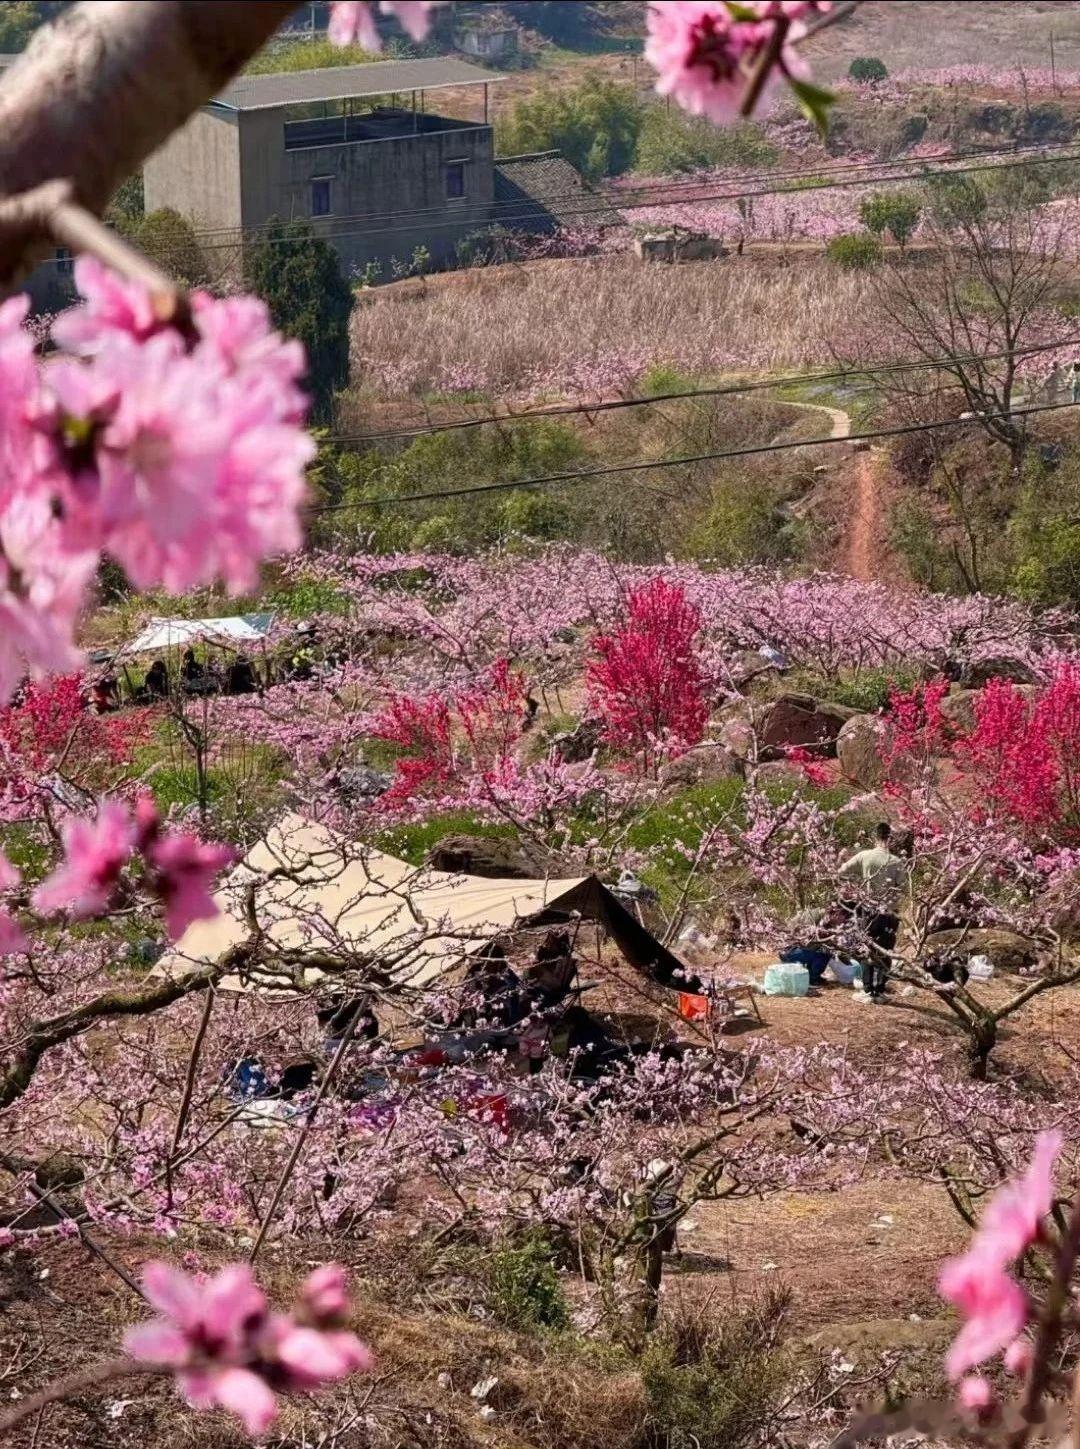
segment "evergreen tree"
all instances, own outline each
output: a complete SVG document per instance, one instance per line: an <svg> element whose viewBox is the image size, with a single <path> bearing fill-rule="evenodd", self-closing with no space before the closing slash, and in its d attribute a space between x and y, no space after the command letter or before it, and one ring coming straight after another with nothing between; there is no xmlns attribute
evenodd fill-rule
<svg viewBox="0 0 1080 1449"><path fill-rule="evenodd" d="M309 362L308 383L316 420L326 421L332 414L334 392L348 380L349 330L352 296L335 249L302 221L283 222L275 218L270 221L259 244L247 254L247 280L249 287L267 303L276 326L287 335L298 338L306 348Z"/></svg>

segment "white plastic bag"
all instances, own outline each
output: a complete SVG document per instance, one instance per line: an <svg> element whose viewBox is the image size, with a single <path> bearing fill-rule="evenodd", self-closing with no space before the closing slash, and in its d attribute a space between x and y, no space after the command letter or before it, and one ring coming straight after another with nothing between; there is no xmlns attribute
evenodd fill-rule
<svg viewBox="0 0 1080 1449"><path fill-rule="evenodd" d="M988 956L984 954L977 954L970 957L967 966L969 978L978 981L989 981L994 976L994 967Z"/></svg>
<svg viewBox="0 0 1080 1449"><path fill-rule="evenodd" d="M834 956L829 959L827 968L839 983L846 986L862 986L862 965L857 962L845 962Z"/></svg>

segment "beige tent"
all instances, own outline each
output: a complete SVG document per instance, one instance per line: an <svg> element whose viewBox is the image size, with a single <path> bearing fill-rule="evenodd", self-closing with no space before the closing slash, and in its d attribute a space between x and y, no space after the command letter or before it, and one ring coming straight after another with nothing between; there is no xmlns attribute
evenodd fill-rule
<svg viewBox="0 0 1080 1449"><path fill-rule="evenodd" d="M426 988L460 967L498 935L519 926L580 916L602 922L631 963L664 985L682 985L683 967L593 876L551 880L502 880L449 874L409 864L382 852L350 842L324 827L290 814L279 821L232 872L215 896L222 912L216 919L194 923L156 967L156 974L174 974L216 961L251 935L247 912L253 883L256 920L272 944L301 956L328 953L338 958L351 954L373 974L400 988ZM297 986L313 985L322 972L300 966L294 977ZM288 984L277 971L253 973L265 986ZM245 989L238 978L225 978L224 989Z"/></svg>

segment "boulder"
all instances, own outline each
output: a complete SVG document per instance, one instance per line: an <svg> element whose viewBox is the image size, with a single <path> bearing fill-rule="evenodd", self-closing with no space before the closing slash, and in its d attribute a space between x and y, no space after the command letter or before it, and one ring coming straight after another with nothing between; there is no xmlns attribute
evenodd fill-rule
<svg viewBox="0 0 1080 1449"><path fill-rule="evenodd" d="M1018 659L1006 657L995 657L978 661L967 666L963 671L962 682L967 689L980 689L992 679L1003 679L1022 685L1036 685L1039 681L1039 675L1031 666Z"/></svg>
<svg viewBox="0 0 1080 1449"><path fill-rule="evenodd" d="M1075 871L1059 880L1048 895L1046 901L1050 911L1048 922L1051 928L1066 944L1075 945L1080 943L1080 871Z"/></svg>
<svg viewBox="0 0 1080 1449"><path fill-rule="evenodd" d="M664 786L686 787L740 776L743 772L741 760L720 743L708 743L697 745L666 764L660 772L660 783Z"/></svg>
<svg viewBox="0 0 1080 1449"><path fill-rule="evenodd" d="M845 706L820 701L809 695L785 694L760 710L757 723L759 757L764 760L781 756L787 748L802 747L821 755L835 756L837 739L842 728L858 712Z"/></svg>
<svg viewBox="0 0 1080 1449"><path fill-rule="evenodd" d="M571 730L563 731L554 735L550 742L556 758L567 764L579 763L589 760L597 750L602 742L603 726L602 721L592 718L584 718Z"/></svg>
<svg viewBox="0 0 1080 1449"><path fill-rule="evenodd" d="M343 800L372 799L377 798L386 792L392 784L392 776L365 765L356 765L340 769L333 778L333 783Z"/></svg>
<svg viewBox="0 0 1080 1449"><path fill-rule="evenodd" d="M489 878L538 879L552 873L551 862L540 858L539 852L532 852L516 840L501 837L461 834L444 836L432 846L427 858L430 867L443 872Z"/></svg>
<svg viewBox="0 0 1080 1449"><path fill-rule="evenodd" d="M836 750L842 777L865 790L874 790L883 783L886 773L885 757L889 740L888 724L879 716L862 714L855 716L844 723L837 737Z"/></svg>
<svg viewBox="0 0 1080 1449"><path fill-rule="evenodd" d="M980 697L980 690L975 688L955 690L941 700L940 711L943 717L964 733L970 732L975 726L975 707ZM1036 692L1035 686L1028 684L1021 684L1017 686L1019 693L1029 701L1033 698Z"/></svg>
<svg viewBox="0 0 1080 1449"><path fill-rule="evenodd" d="M924 942L927 953L959 949L966 956L981 954L987 956L996 969L1013 973L1037 963L1039 952L1036 943L1028 937L1000 928L942 930L929 934Z"/></svg>

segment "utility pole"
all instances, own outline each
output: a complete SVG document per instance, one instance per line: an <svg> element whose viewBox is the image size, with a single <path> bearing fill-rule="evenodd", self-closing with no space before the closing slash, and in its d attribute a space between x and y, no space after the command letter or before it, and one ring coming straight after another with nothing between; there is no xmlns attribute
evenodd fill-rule
<svg viewBox="0 0 1080 1449"><path fill-rule="evenodd" d="M1050 58L1052 81L1052 89L1056 94L1057 90L1054 38L1054 33L1051 28L1049 35Z"/></svg>

